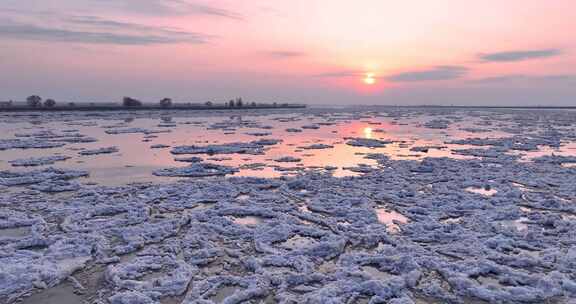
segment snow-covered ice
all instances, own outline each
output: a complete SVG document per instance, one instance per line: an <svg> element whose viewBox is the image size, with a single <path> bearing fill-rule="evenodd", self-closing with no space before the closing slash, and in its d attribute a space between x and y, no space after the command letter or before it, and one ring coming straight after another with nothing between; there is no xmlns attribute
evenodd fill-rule
<svg viewBox="0 0 576 304"><path fill-rule="evenodd" d="M33 125L1 138L0 205L0 303L25 303L51 297L63 303L196 303L571 303L576 296L576 207L574 203L576 168L567 165L576 162L573 150L576 145L576 112L484 111L391 108L374 111L327 111L238 117L216 113L214 117L140 117L153 114L127 113L71 118L62 123L57 113L47 113L41 118L49 127ZM101 185L91 179L100 175L102 180L136 169L154 179L136 184L128 174L125 183ZM108 144L122 155L98 154L86 158L66 151L102 151ZM153 133L159 137L145 138L171 145L171 149L150 149L151 143L141 143L142 138ZM67 138L96 138L98 143L62 140L64 134L86 134ZM360 137L366 125L378 125L384 131ZM297 134L287 130L294 122L322 128L303 128ZM218 164L208 163L194 154L217 154ZM274 133L254 142L254 133ZM104 169L119 164L130 167L108 171ZM0 121L13 122L13 117L0 115ZM27 168L33 165L49 165L54 167ZM156 132L156 127L170 132ZM258 177L274 173L274 177Z"/></svg>
<svg viewBox="0 0 576 304"><path fill-rule="evenodd" d="M90 149L84 150L79 152L80 155L92 155L105 154L109 154L119 152L119 148L117 147L104 147L102 148Z"/></svg>
<svg viewBox="0 0 576 304"><path fill-rule="evenodd" d="M25 167L32 166L36 166L51 165L57 162L65 161L66 160L71 158L68 156L58 155L54 155L56 156L35 157L20 159L13 160L8 162L12 165L16 167L20 166Z"/></svg>

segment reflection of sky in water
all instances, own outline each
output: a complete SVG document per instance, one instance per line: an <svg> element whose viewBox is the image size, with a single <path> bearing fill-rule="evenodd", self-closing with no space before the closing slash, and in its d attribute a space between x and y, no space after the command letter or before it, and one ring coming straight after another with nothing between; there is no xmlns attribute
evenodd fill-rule
<svg viewBox="0 0 576 304"><path fill-rule="evenodd" d="M28 133L44 130L51 130L59 134L61 130L77 129L81 134L97 138L99 142L70 144L60 148L46 149L11 150L0 151L0 170L29 170L31 169L11 167L6 161L22 158L45 156L59 154L71 156L72 159L54 164L53 167L58 167L89 170L91 175L90 180L105 184L115 185L129 182L162 181L172 181L172 178L155 177L151 173L154 169L190 165L187 163L174 161L174 156L170 153L170 149L150 149L153 144L165 144L170 146L219 144L234 142L245 142L266 138L282 139L283 143L267 147L265 155L225 154L210 156L197 154L206 161L226 165L237 166L253 163L264 163L268 165L261 170L244 169L235 175L242 176L277 177L287 173L276 171L272 166L292 167L329 166L339 167L333 174L337 176L353 175L357 174L341 168L360 164L377 165L374 160L364 159L365 153L383 153L394 159L418 159L429 156L438 157L465 157L451 154L450 148L464 149L470 147L465 145L447 145L443 143L447 140L474 137L496 137L505 134L500 132L480 133L470 133L458 129L474 126L475 118L467 117L465 121L455 122L447 129L428 129L418 125L435 118L428 116L421 116L416 118L366 117L354 119L349 117L333 120L323 117L295 114L252 116L243 116L244 121L255 121L261 126L272 126L272 129L247 128L239 128L234 131L218 129L206 129L212 124L226 121L230 118L225 116L203 117L185 117L172 119L176 127L158 127L163 121L159 119L136 119L132 121L116 120L92 120L97 126L66 125L62 122L49 122L37 125L26 123L0 123L2 138L13 138L14 133ZM130 134L108 135L102 126L125 124L122 128L170 129L171 133L159 133L148 142L144 142L145 134ZM345 144L347 137L357 137L392 140L395 142L382 148L353 147ZM119 153L88 156L78 156L78 149L82 148L91 149L116 145L120 149ZM285 132L286 128L294 128L329 121L336 125L321 125L319 129L305 129L298 133ZM425 145L448 146L448 149L430 149L427 154L410 151L411 147ZM297 148L318 143L333 145L334 149L308 150ZM279 163L272 160L284 156L292 156L303 160L299 163ZM247 132L271 132L271 135L263 137L248 135ZM287 117L298 119L297 121L279 121L274 118ZM212 157L227 159L222 161L208 160ZM190 122L201 122L201 124L190 124Z"/></svg>
<svg viewBox="0 0 576 304"><path fill-rule="evenodd" d="M486 196L492 196L497 193L497 190L495 189L490 189L478 187L469 187L465 189L465 190L470 192Z"/></svg>
<svg viewBox="0 0 576 304"><path fill-rule="evenodd" d="M395 211L382 208L374 208L379 222L385 224L389 227L392 232L398 232L400 228L395 222L404 224L408 222L408 219L403 215Z"/></svg>
<svg viewBox="0 0 576 304"><path fill-rule="evenodd" d="M253 226L258 224L263 220L259 217L253 216L246 216L244 217L231 217L231 219L234 223L238 224L243 225Z"/></svg>

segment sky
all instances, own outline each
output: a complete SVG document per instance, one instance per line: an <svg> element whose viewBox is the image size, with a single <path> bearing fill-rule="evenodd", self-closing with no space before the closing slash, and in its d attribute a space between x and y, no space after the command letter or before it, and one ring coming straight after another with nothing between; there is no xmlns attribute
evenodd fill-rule
<svg viewBox="0 0 576 304"><path fill-rule="evenodd" d="M151 103L168 96L177 102L224 101L241 95L247 101L319 104L454 105L576 105L576 0L402 0L102 0L1 0L0 5L0 100L23 100L32 93L68 102L110 102L129 96Z"/></svg>

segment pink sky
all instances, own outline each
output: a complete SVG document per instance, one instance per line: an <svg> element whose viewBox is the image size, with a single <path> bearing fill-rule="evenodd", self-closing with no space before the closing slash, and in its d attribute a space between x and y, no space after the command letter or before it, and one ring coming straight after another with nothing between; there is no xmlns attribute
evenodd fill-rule
<svg viewBox="0 0 576 304"><path fill-rule="evenodd" d="M127 94L151 102L167 95L179 101L224 100L241 95L250 100L337 104L576 104L576 17L576 2L569 0L478 1L454 0L417 1L347 0L219 0L207 1L185 0L3 0L0 4L0 99L22 99L31 94L71 101L115 101ZM367 73L372 73L376 84L368 85L363 81Z"/></svg>

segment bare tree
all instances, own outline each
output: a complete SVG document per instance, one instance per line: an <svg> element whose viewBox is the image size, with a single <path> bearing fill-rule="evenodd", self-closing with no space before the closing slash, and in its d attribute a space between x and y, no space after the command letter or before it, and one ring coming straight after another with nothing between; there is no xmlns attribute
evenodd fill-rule
<svg viewBox="0 0 576 304"><path fill-rule="evenodd" d="M31 95L33 96L30 96L26 99L27 103L28 106L31 107L36 108L41 106L42 104L42 99L40 96L36 95Z"/></svg>
<svg viewBox="0 0 576 304"><path fill-rule="evenodd" d="M124 97L123 100L123 106L126 107L138 107L142 106L142 102L136 99L129 97Z"/></svg>
<svg viewBox="0 0 576 304"><path fill-rule="evenodd" d="M46 99L44 102L44 107L51 108L55 106L56 105L56 101L53 99Z"/></svg>
<svg viewBox="0 0 576 304"><path fill-rule="evenodd" d="M162 99L159 103L162 108L167 108L172 107L172 99L168 98L163 98L165 99Z"/></svg>

